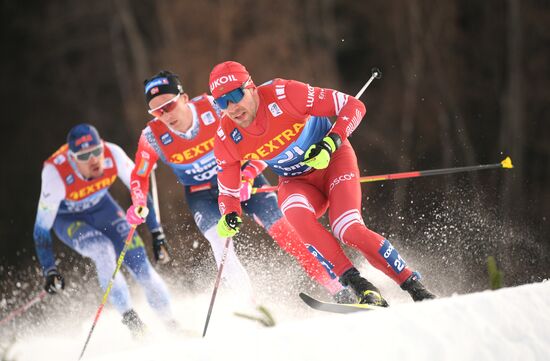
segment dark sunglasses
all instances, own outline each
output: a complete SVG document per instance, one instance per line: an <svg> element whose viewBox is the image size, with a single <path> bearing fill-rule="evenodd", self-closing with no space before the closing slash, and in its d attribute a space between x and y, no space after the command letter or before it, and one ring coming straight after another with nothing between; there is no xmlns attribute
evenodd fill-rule
<svg viewBox="0 0 550 361"><path fill-rule="evenodd" d="M163 114L168 113L174 110L177 105L177 102L181 94L182 93L180 93L173 98L159 106L153 109L148 110L148 113L158 118L162 116Z"/></svg>
<svg viewBox="0 0 550 361"><path fill-rule="evenodd" d="M244 96L244 89L245 85L243 84L244 85L227 93L215 99L215 103L219 106L219 108L224 110L228 108L229 102L236 104L240 102Z"/></svg>
<svg viewBox="0 0 550 361"><path fill-rule="evenodd" d="M78 161L84 162L89 160L91 156L98 157L103 153L103 147L104 146L100 145L99 146L91 150L81 151L83 152L73 153L73 154Z"/></svg>

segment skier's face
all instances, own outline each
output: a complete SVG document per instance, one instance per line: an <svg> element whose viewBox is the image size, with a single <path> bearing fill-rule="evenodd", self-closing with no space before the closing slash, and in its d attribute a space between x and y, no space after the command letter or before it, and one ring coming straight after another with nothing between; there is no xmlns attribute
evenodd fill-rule
<svg viewBox="0 0 550 361"><path fill-rule="evenodd" d="M149 103L149 112L166 125L172 129L182 132L186 132L192 125L192 114L187 104L189 100L187 93L177 95L171 94L162 94L152 99Z"/></svg>
<svg viewBox="0 0 550 361"><path fill-rule="evenodd" d="M72 155L78 170L82 176L86 179L92 179L97 178L103 175L104 169L104 148L103 144L99 146L89 150L85 152L80 152L75 155Z"/></svg>
<svg viewBox="0 0 550 361"><path fill-rule="evenodd" d="M256 88L248 88L244 90L244 95L241 100L237 103L229 102L227 108L222 110L223 114L227 116L235 123L240 127L245 128L249 126L255 119L258 107L259 99Z"/></svg>

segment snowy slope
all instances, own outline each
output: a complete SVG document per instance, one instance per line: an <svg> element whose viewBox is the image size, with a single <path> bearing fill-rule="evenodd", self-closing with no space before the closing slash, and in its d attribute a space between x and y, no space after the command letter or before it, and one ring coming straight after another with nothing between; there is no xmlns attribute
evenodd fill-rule
<svg viewBox="0 0 550 361"><path fill-rule="evenodd" d="M390 309L345 315L328 314L308 309L299 304L290 316L280 318L278 326L268 329L232 316L222 297L214 312L206 339L200 338L208 296L177 301L185 315L186 324L196 336L169 335L154 325L150 325L156 332L141 343L134 342L120 325L118 315L108 310L97 327L84 359L97 361L210 360L342 360L351 359L374 360L550 360L550 281L500 290L444 298L427 302L394 304ZM48 335L36 335L19 341L9 355L16 361L59 360L77 360L90 325L88 321L73 332L69 324Z"/></svg>

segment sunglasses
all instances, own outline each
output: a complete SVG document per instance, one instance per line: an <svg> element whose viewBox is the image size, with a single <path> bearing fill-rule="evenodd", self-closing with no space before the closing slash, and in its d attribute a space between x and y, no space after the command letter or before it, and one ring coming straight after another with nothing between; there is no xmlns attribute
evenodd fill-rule
<svg viewBox="0 0 550 361"><path fill-rule="evenodd" d="M227 109L229 102L236 104L240 102L244 96L244 90L251 82L251 77L249 77L240 87L229 92L219 97L214 99L215 102L218 107L223 110Z"/></svg>
<svg viewBox="0 0 550 361"><path fill-rule="evenodd" d="M91 156L98 157L103 153L103 147L104 146L100 145L90 150L80 151L82 152L73 153L74 157L79 161L81 162L85 162L89 160Z"/></svg>
<svg viewBox="0 0 550 361"><path fill-rule="evenodd" d="M148 110L148 113L158 118L160 117L164 114L168 113L174 110L177 105L177 102L181 94L182 93L180 93L168 101L157 107L153 109Z"/></svg>
<svg viewBox="0 0 550 361"><path fill-rule="evenodd" d="M219 108L224 110L228 108L229 104L229 102L236 104L240 102L244 96L244 85L227 93L215 99L215 103L219 106Z"/></svg>

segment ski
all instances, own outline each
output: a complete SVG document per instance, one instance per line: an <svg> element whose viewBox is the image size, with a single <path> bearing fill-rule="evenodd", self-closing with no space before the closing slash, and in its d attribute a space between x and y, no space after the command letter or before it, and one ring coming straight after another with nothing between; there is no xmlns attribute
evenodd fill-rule
<svg viewBox="0 0 550 361"><path fill-rule="evenodd" d="M309 306L314 309L327 312L344 314L349 313L372 310L381 309L384 307L365 304L341 304L330 302L326 302L318 300L304 293L300 293L299 295L302 300Z"/></svg>
<svg viewBox="0 0 550 361"><path fill-rule="evenodd" d="M235 316L258 322L264 326L267 327L272 327L276 324L275 320L269 311L263 306L258 306L257 309L261 314L261 316L257 316L238 312L234 312Z"/></svg>

